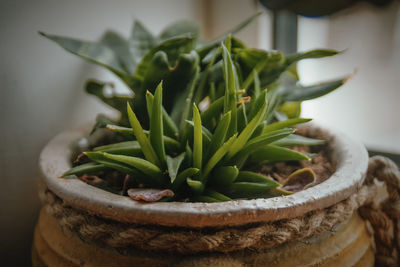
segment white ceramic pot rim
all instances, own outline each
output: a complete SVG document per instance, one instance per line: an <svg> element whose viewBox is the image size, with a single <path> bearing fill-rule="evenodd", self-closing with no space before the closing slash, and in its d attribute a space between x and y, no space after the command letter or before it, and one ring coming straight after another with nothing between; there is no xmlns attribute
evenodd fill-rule
<svg viewBox="0 0 400 267"><path fill-rule="evenodd" d="M87 136L88 130L79 129L63 132L51 140L42 151L39 162L41 172L47 187L67 204L75 208L84 210L97 215L119 221L133 223L185 227L214 227L243 225L250 223L272 221L300 216L310 211L325 208L347 198L361 187L367 170L368 156L366 149L361 143L352 140L343 134L321 128L331 136L330 145L332 149L332 158L336 166L336 172L327 180L320 184L289 196L285 196L266 199L239 200L217 203L194 203L172 202L160 202L148 204L143 204L133 201L127 197L114 194L89 185L77 179L69 179L59 178L64 172L71 168L72 143L82 137ZM316 129L321 127L313 125L309 126Z"/></svg>

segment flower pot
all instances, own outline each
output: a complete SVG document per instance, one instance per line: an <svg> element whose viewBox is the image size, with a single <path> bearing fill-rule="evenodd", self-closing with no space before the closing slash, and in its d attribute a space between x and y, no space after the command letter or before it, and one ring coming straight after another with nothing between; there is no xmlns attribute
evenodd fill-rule
<svg viewBox="0 0 400 267"><path fill-rule="evenodd" d="M74 142L89 133L81 129L62 133L50 141L41 153L40 168L42 173L41 196L44 205L35 232L33 251L34 266L78 266L83 265L96 266L295 266L325 265L330 266L373 266L375 255L371 224L362 219L357 212L358 207L373 202L375 194L384 186L372 184L364 185L368 166L368 154L363 146L341 134L323 130L329 137L330 156L336 168L335 173L324 182L292 195L266 199L240 200L218 203L161 202L149 204L140 204L125 197L110 193L84 183L80 180L59 178L61 174L70 168ZM369 212L364 212L363 217L368 217ZM320 127L311 126L318 132Z"/></svg>

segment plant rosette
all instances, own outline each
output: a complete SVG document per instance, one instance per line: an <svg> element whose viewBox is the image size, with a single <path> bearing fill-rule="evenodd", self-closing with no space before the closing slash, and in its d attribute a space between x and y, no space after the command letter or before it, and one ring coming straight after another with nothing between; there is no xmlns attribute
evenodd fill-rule
<svg viewBox="0 0 400 267"><path fill-rule="evenodd" d="M374 262L390 265L397 263L397 248L393 232L398 233L396 204L400 179L397 167L386 159L379 157L369 160L365 147L343 135L314 125L297 125L310 121L299 117L302 102L324 95L344 84L346 78L305 87L300 84L296 66L299 60L337 55L335 50L316 50L285 56L280 52L249 49L239 40L228 34L208 44L198 40L198 28L189 23L173 24L155 38L141 24L135 22L131 39L126 40L113 32L107 32L99 43L89 42L41 33L70 52L109 69L129 87L133 96L123 96L105 91L108 83L91 80L86 84L86 90L121 112L120 119L113 120L101 115L90 133L85 129L67 131L54 138L43 150L39 161L42 174L41 197L44 205L35 233L33 256L35 265L153 266L202 266L206 265L229 266L301 265L324 265L372 266ZM262 175L262 168L281 162L303 166L298 162L311 160L313 154L304 152L301 148L323 144L333 170L329 177L318 180L312 168L294 168L292 173L283 178L278 174ZM90 135L102 138L84 149L78 149L76 142ZM230 32L236 32L250 22L251 18ZM386 219L386 224L378 223L377 214ZM294 126L308 135L296 135ZM321 163L319 168L329 168Z"/></svg>

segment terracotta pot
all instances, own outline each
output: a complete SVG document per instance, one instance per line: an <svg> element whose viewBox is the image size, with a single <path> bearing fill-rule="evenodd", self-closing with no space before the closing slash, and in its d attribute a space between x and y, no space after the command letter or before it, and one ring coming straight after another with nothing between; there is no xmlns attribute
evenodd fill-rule
<svg viewBox="0 0 400 267"><path fill-rule="evenodd" d="M327 181L292 195L267 199L241 200L219 203L181 203L177 202L142 204L133 201L128 198L110 193L84 183L77 179L63 179L59 176L71 167L71 159L74 152L72 143L89 133L84 130L76 130L62 133L51 140L41 153L40 162L44 188L71 212L80 212L96 221L92 226L101 221L112 224L125 225L129 227L149 227L155 231L159 228L168 233L179 231L196 232L200 233L233 229L240 231L277 221L285 221L318 211L332 206L351 197L361 188L367 171L368 159L367 150L359 143L351 140L344 135L325 130L330 136L329 144L332 158L336 171ZM171 248L163 247L163 251L145 250L147 245L128 245L124 248L110 241L99 243L82 237L85 231L80 228L79 233L73 233L77 228L65 223L68 218L63 218L43 209L35 233L33 257L36 266L46 265L51 266L75 265L102 266L161 266L165 265L188 266L265 266L269 265L280 266L307 266L323 264L329 266L372 266L374 261L372 239L367 230L364 222L355 211L351 218L336 225L329 231L272 247L265 245L263 249L254 250L252 247L236 249L227 248L216 250L204 248L198 253L186 253L185 248L174 251L176 247L171 241ZM263 243L269 240L260 240L258 247L263 247Z"/></svg>

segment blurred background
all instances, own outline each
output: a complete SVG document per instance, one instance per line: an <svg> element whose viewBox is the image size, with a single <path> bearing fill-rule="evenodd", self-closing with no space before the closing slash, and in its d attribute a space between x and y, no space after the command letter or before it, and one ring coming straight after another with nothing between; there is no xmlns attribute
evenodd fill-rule
<svg viewBox="0 0 400 267"><path fill-rule="evenodd" d="M95 99L83 93L83 86L87 78L101 78L123 86L113 75L66 52L53 43L39 36L36 31L40 31L90 40L97 40L106 29L113 29L128 37L134 19L139 19L154 33L160 32L165 25L178 20L196 20L203 28L203 38L212 38L218 36L257 11L265 12L258 20L238 35L248 46L271 49L277 46L272 37L285 37L286 30L276 31L276 19L282 11L271 11L255 0L121 0L107 1L103 0L65 1L43 0L30 1L16 0L1 0L0 5L0 49L1 53L0 68L1 95L0 100L1 127L0 136L0 258L3 266L29 266L32 235L40 204L37 195L37 187L39 176L37 165L40 150L52 137L61 131L93 121L97 113L110 111ZM335 10L334 14L321 16L298 16L294 24L298 51L316 48L331 48L345 51L337 57L320 60L310 60L302 62L299 67L302 82L306 84L355 73L353 79L340 89L315 101L303 103L303 116L337 129L362 142L371 150L397 157L400 149L400 1L392 1L381 8L363 1L346 8ZM278 10L282 7L269 6ZM292 1L280 1L287 4Z"/></svg>

